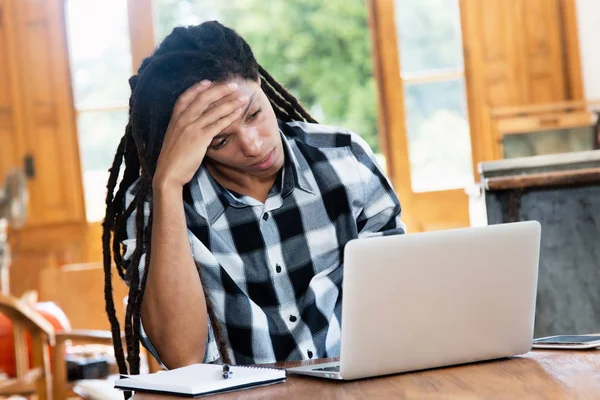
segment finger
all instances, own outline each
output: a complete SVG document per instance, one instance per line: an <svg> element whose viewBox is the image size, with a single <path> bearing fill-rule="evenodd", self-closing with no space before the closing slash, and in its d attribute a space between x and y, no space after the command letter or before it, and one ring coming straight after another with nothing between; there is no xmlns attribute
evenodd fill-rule
<svg viewBox="0 0 600 400"><path fill-rule="evenodd" d="M239 90L234 90L234 91L218 100L213 102L208 106L204 112L204 114L205 114L212 110L212 109L230 101L236 99L244 94L238 89Z"/></svg>
<svg viewBox="0 0 600 400"><path fill-rule="evenodd" d="M215 85L207 90L197 95L193 102L191 103L179 117L180 121L179 122L182 126L186 126L199 118L211 105L213 103L237 91L237 84L235 83Z"/></svg>
<svg viewBox="0 0 600 400"><path fill-rule="evenodd" d="M172 118L177 119L197 97L201 93L207 90L211 87L211 82L208 80L204 80L193 85L181 94L175 104L173 109Z"/></svg>
<svg viewBox="0 0 600 400"><path fill-rule="evenodd" d="M212 124L206 127L208 133L213 138L224 130L228 127L237 119L241 116L243 110L241 107L236 109L231 113L221 118Z"/></svg>
<svg viewBox="0 0 600 400"><path fill-rule="evenodd" d="M247 95L242 96L231 100L207 111L194 123L203 128L212 125L220 119L225 117L238 109L238 108L243 109L248 102L249 99Z"/></svg>

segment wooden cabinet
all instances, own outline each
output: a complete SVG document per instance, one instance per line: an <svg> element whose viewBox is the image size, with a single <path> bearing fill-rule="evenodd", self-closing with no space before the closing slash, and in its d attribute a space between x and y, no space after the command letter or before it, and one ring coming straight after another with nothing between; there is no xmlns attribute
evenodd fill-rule
<svg viewBox="0 0 600 400"><path fill-rule="evenodd" d="M474 163L497 159L495 137L490 126L490 109L499 107L551 103L581 98L581 77L579 63L576 35L574 5L573 0L460 0L467 88L470 116Z"/></svg>
<svg viewBox="0 0 600 400"><path fill-rule="evenodd" d="M10 273L13 295L20 295L25 289L37 289L39 271L49 258L59 263L80 261L83 252L86 226L77 135L72 97L69 66L62 0L0 0L0 181L4 182L4 176L8 169L15 166L26 168L29 175L28 185L30 200L28 220L24 228L10 232L9 236L13 251L13 261Z"/></svg>
<svg viewBox="0 0 600 400"><path fill-rule="evenodd" d="M3 22L0 28L1 57L0 62L0 126L1 150L0 173L4 173L10 166L26 167L31 176L29 180L30 206L27 226L31 228L64 223L83 222L85 218L77 137L72 99L62 0L5 0L1 3Z"/></svg>
<svg viewBox="0 0 600 400"><path fill-rule="evenodd" d="M12 20L7 16L7 4L6 0L0 1L0 181L2 186L4 182L3 178L10 167L16 165L16 154L18 134L18 123L20 122L16 115L19 110L15 106L18 102L18 92L14 84L15 80L16 68L14 64L14 54L11 24Z"/></svg>

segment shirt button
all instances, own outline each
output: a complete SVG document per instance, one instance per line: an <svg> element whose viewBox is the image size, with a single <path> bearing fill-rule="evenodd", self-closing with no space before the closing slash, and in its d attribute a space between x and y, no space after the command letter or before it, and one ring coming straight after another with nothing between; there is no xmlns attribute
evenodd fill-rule
<svg viewBox="0 0 600 400"><path fill-rule="evenodd" d="M281 273L282 268L281 267L278 263L276 266L276 271L277 273Z"/></svg>
<svg viewBox="0 0 600 400"><path fill-rule="evenodd" d="M293 315L292 314L289 318L289 319L291 322L295 322L297 321L297 317Z"/></svg>
<svg viewBox="0 0 600 400"><path fill-rule="evenodd" d="M313 355L312 351L308 350L307 353L307 354L310 360L311 358L312 360Z"/></svg>
<svg viewBox="0 0 600 400"><path fill-rule="evenodd" d="M269 214L268 213L264 213L263 216L263 220L266 221L268 220L269 216Z"/></svg>

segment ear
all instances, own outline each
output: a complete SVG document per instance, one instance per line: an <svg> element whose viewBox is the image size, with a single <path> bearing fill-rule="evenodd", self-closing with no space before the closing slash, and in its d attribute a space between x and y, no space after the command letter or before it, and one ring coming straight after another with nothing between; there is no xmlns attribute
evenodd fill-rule
<svg viewBox="0 0 600 400"><path fill-rule="evenodd" d="M260 76L259 76L256 81L256 82L259 86L260 88L261 84L261 80Z"/></svg>

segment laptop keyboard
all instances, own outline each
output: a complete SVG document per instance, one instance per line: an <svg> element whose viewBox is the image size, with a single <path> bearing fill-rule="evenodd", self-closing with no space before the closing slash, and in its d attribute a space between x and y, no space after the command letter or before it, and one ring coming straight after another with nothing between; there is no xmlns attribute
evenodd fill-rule
<svg viewBox="0 0 600 400"><path fill-rule="evenodd" d="M340 371L340 367L338 364L337 366L333 366L320 368L314 368L313 371L319 371L334 372L338 372Z"/></svg>

